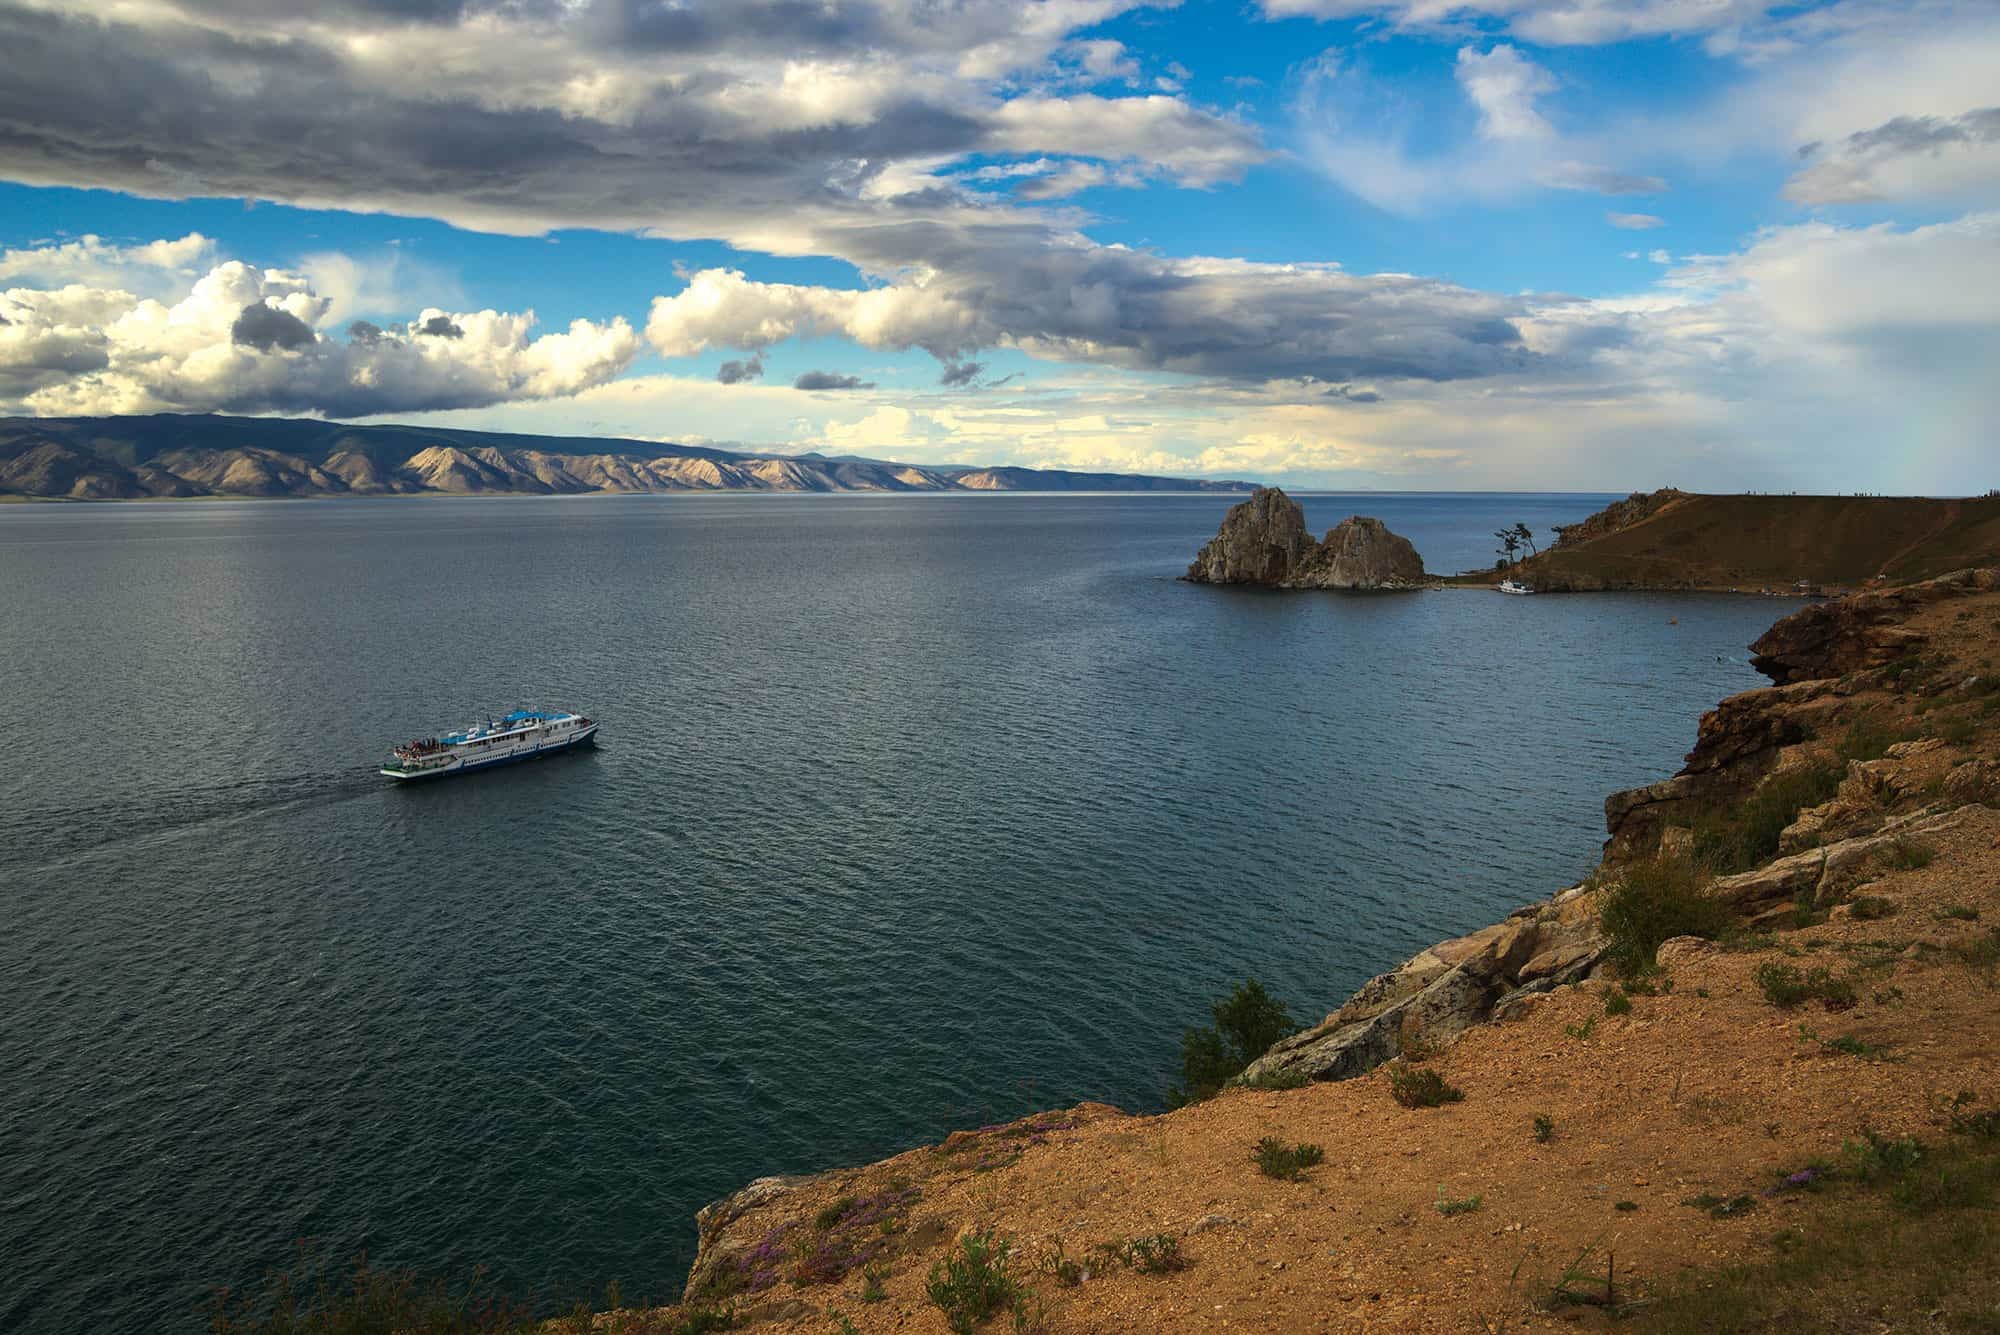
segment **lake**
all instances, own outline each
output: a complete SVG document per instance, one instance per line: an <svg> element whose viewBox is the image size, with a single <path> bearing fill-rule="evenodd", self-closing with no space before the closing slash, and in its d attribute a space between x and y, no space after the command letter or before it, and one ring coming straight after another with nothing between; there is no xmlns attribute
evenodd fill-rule
<svg viewBox="0 0 2000 1335"><path fill-rule="evenodd" d="M438 1273L485 1263L510 1288L565 1299L619 1279L628 1295L676 1296L694 1247L693 1210L755 1176L870 1160L975 1124L1086 1099L1156 1110L1177 1070L1179 1032L1250 973L1310 1022L1410 952L1571 884L1595 863L1605 794L1677 769L1704 707L1760 682L1743 648L1788 606L1716 595L1273 594L1176 582L1232 496L686 496L0 506L0 647L10 712L0 837L0 1330L200 1329L203 1295L288 1261L296 1238ZM572 707L604 721L597 749L426 786L399 787L373 773L387 746L521 706ZM1435 571L1491 564L1494 528L1575 521L1602 496L1306 496L1315 533L1359 510L1411 538Z"/></svg>

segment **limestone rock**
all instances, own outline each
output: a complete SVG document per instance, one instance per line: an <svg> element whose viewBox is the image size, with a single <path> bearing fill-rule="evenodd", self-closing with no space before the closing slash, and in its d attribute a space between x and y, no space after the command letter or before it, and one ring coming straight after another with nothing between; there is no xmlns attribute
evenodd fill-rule
<svg viewBox="0 0 2000 1335"><path fill-rule="evenodd" d="M1188 569L1186 579L1199 583L1283 586L1318 547L1305 528L1302 509L1279 488L1259 488L1249 499L1228 510L1217 536L1204 546Z"/></svg>
<svg viewBox="0 0 2000 1335"><path fill-rule="evenodd" d="M1291 587L1363 590L1392 590L1424 587L1426 580L1422 558L1408 540L1393 533L1379 519L1354 515L1330 530L1289 582Z"/></svg>
<svg viewBox="0 0 2000 1335"><path fill-rule="evenodd" d="M1217 535L1201 549L1184 577L1194 583L1247 584L1276 588L1387 590L1424 587L1427 583L1420 555L1408 541L1391 532L1379 519L1352 516L1328 532L1323 541L1315 541L1305 528L1302 509L1279 488L1261 488L1226 514Z"/></svg>

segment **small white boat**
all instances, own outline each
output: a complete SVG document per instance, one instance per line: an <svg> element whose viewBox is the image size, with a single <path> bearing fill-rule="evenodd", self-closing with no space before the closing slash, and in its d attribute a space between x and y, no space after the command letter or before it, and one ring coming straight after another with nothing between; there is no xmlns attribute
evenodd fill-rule
<svg viewBox="0 0 2000 1335"><path fill-rule="evenodd" d="M1530 595L1536 592L1533 588L1512 579L1505 579L1496 586L1498 591L1504 594L1521 595Z"/></svg>
<svg viewBox="0 0 2000 1335"><path fill-rule="evenodd" d="M595 720L571 712L515 710L496 723L469 727L434 738L414 740L392 748L392 759L379 773L400 781L426 779L486 768L568 749L593 740L599 726Z"/></svg>

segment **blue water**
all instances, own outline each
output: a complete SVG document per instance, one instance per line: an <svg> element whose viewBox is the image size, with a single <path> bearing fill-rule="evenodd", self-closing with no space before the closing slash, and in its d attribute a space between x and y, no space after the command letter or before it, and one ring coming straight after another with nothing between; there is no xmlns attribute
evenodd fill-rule
<svg viewBox="0 0 2000 1335"><path fill-rule="evenodd" d="M1268 594L1175 582L1230 497L681 497L0 507L0 651L9 713L0 812L0 1330L190 1329L209 1285L248 1281L312 1235L332 1253L455 1273L482 1261L514 1289L571 1296L618 1278L628 1294L675 1294L693 1248L693 1210L754 1176L873 1159L970 1124L1089 1098L1154 1109L1176 1068L1179 1029L1249 972L1311 1020L1379 969L1569 883L1594 863L1604 794L1675 769L1703 707L1759 681L1741 661L1772 605L1723 597ZM579 708L605 721L598 750L407 789L372 774L385 745L524 704ZM1576 520L1601 497L1308 497L1316 531L1357 510L1381 516L1443 570L1490 563L1495 527Z"/></svg>

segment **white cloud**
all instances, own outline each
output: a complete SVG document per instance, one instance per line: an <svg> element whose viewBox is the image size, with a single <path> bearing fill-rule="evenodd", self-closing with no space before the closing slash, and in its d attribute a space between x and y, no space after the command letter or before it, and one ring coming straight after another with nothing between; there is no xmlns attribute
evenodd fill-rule
<svg viewBox="0 0 2000 1335"><path fill-rule="evenodd" d="M1480 135L1495 141L1545 139L1554 133L1552 125L1534 108L1536 99L1556 89L1554 77L1510 46L1501 44L1482 54L1470 46L1458 50L1455 75L1480 114Z"/></svg>
<svg viewBox="0 0 2000 1335"><path fill-rule="evenodd" d="M1609 211L1605 215L1606 221L1613 227L1625 230L1647 230L1659 228L1666 225L1664 220L1658 216L1641 213L1628 213Z"/></svg>
<svg viewBox="0 0 2000 1335"><path fill-rule="evenodd" d="M89 233L72 240L37 246L0 250L0 280L26 279L44 283L86 283L97 286L120 285L150 287L195 274L213 260L216 243L196 231L176 239L163 239L132 245L119 245Z"/></svg>
<svg viewBox="0 0 2000 1335"><path fill-rule="evenodd" d="M566 331L533 336L533 314L425 309L404 329L365 328L345 340L322 332L336 305L301 272L256 268L233 260L212 268L172 302L75 284L51 291L13 287L0 296L0 393L33 413L56 415L188 410L322 412L335 415L472 406L523 398L559 397L601 383L625 369L639 350L638 336L622 318L601 324L578 319Z"/></svg>
<svg viewBox="0 0 2000 1335"><path fill-rule="evenodd" d="M1402 27L1428 27L1466 20L1495 20L1526 40L1549 45L1593 45L1635 38L1727 33L1760 19L1780 5L1780 0L1259 0L1268 18L1305 17L1328 19L1379 15Z"/></svg>

